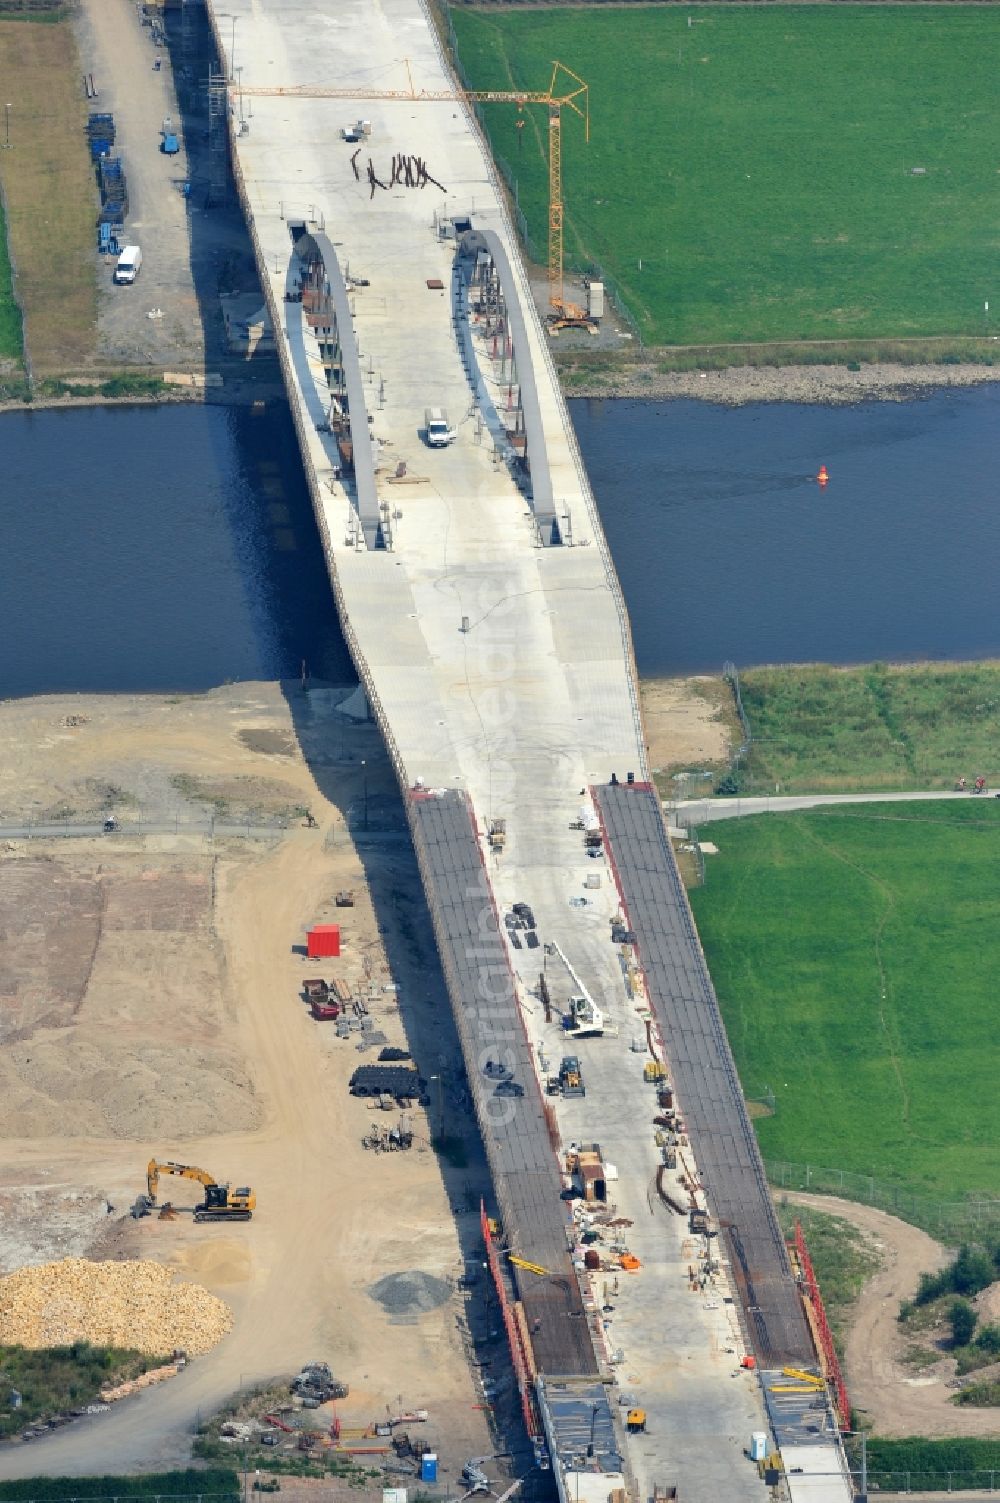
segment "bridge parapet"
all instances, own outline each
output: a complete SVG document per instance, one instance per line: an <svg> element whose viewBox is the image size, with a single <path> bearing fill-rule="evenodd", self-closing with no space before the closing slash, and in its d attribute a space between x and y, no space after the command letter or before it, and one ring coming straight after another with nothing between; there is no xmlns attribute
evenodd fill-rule
<svg viewBox="0 0 1000 1503"><path fill-rule="evenodd" d="M489 426L501 428L500 437L513 471L528 499L543 546L564 543L564 528L555 497L547 450L544 422L520 290L502 239L494 230L468 231L458 246L459 286L464 295L464 307L457 309L458 317L476 318L486 343L470 340L470 358L488 366L490 375L479 384L478 399L488 407L484 414ZM495 398L488 395L491 384L496 390Z"/></svg>
<svg viewBox="0 0 1000 1503"><path fill-rule="evenodd" d="M294 252L302 268L300 283L302 323L312 329L320 354L330 394L327 421L338 446L342 468L353 476L353 500L365 542L369 550L390 545L389 523L380 506L375 475L375 458L368 418L363 379L347 285L335 249L324 231L304 226L294 242Z"/></svg>

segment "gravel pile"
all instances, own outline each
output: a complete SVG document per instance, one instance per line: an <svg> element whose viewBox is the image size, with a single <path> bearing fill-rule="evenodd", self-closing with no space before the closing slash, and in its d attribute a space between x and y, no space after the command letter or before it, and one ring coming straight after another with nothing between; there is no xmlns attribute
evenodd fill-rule
<svg viewBox="0 0 1000 1503"><path fill-rule="evenodd" d="M0 1344L15 1344L34 1349L77 1341L134 1349L149 1354L168 1354L176 1348L195 1356L210 1351L233 1326L230 1307L199 1285L174 1282L169 1270L151 1261L95 1262L72 1258L22 1269L0 1280Z"/></svg>
<svg viewBox="0 0 1000 1503"><path fill-rule="evenodd" d="M450 1298L452 1293L451 1286L444 1280L436 1278L419 1270L411 1270L400 1273L388 1275L369 1287L368 1292L390 1315L408 1316L426 1313L438 1308Z"/></svg>

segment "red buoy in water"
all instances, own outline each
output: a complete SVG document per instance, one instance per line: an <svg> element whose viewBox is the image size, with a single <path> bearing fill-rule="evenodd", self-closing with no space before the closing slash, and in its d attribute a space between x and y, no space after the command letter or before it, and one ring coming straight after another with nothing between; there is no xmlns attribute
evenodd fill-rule
<svg viewBox="0 0 1000 1503"><path fill-rule="evenodd" d="M821 465L818 473L816 479L820 487L824 487L828 484L829 478L827 467L825 465Z"/></svg>

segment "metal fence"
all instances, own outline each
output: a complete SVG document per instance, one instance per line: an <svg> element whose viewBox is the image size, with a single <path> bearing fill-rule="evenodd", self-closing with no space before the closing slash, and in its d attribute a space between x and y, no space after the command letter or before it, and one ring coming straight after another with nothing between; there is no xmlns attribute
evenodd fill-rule
<svg viewBox="0 0 1000 1503"><path fill-rule="evenodd" d="M1000 1200L973 1195L962 1201L937 1201L876 1177L846 1170L785 1161L765 1160L767 1175L773 1188L835 1195L870 1205L922 1228L947 1241L959 1241L1000 1232Z"/></svg>
<svg viewBox="0 0 1000 1503"><path fill-rule="evenodd" d="M882 1471L869 1467L867 1473L868 1493L890 1493L903 1494L937 1492L944 1494L969 1492L996 1493L1000 1487L1000 1470L896 1471ZM860 1491L860 1472L851 1471L855 1485Z"/></svg>

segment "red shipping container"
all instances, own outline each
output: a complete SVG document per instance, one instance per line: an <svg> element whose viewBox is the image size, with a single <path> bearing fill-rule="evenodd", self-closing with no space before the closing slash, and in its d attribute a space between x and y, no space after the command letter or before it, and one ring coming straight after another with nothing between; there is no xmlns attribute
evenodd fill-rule
<svg viewBox="0 0 1000 1503"><path fill-rule="evenodd" d="M333 924L315 925L307 934L307 952L309 957L338 957L340 953L340 932L339 925Z"/></svg>

